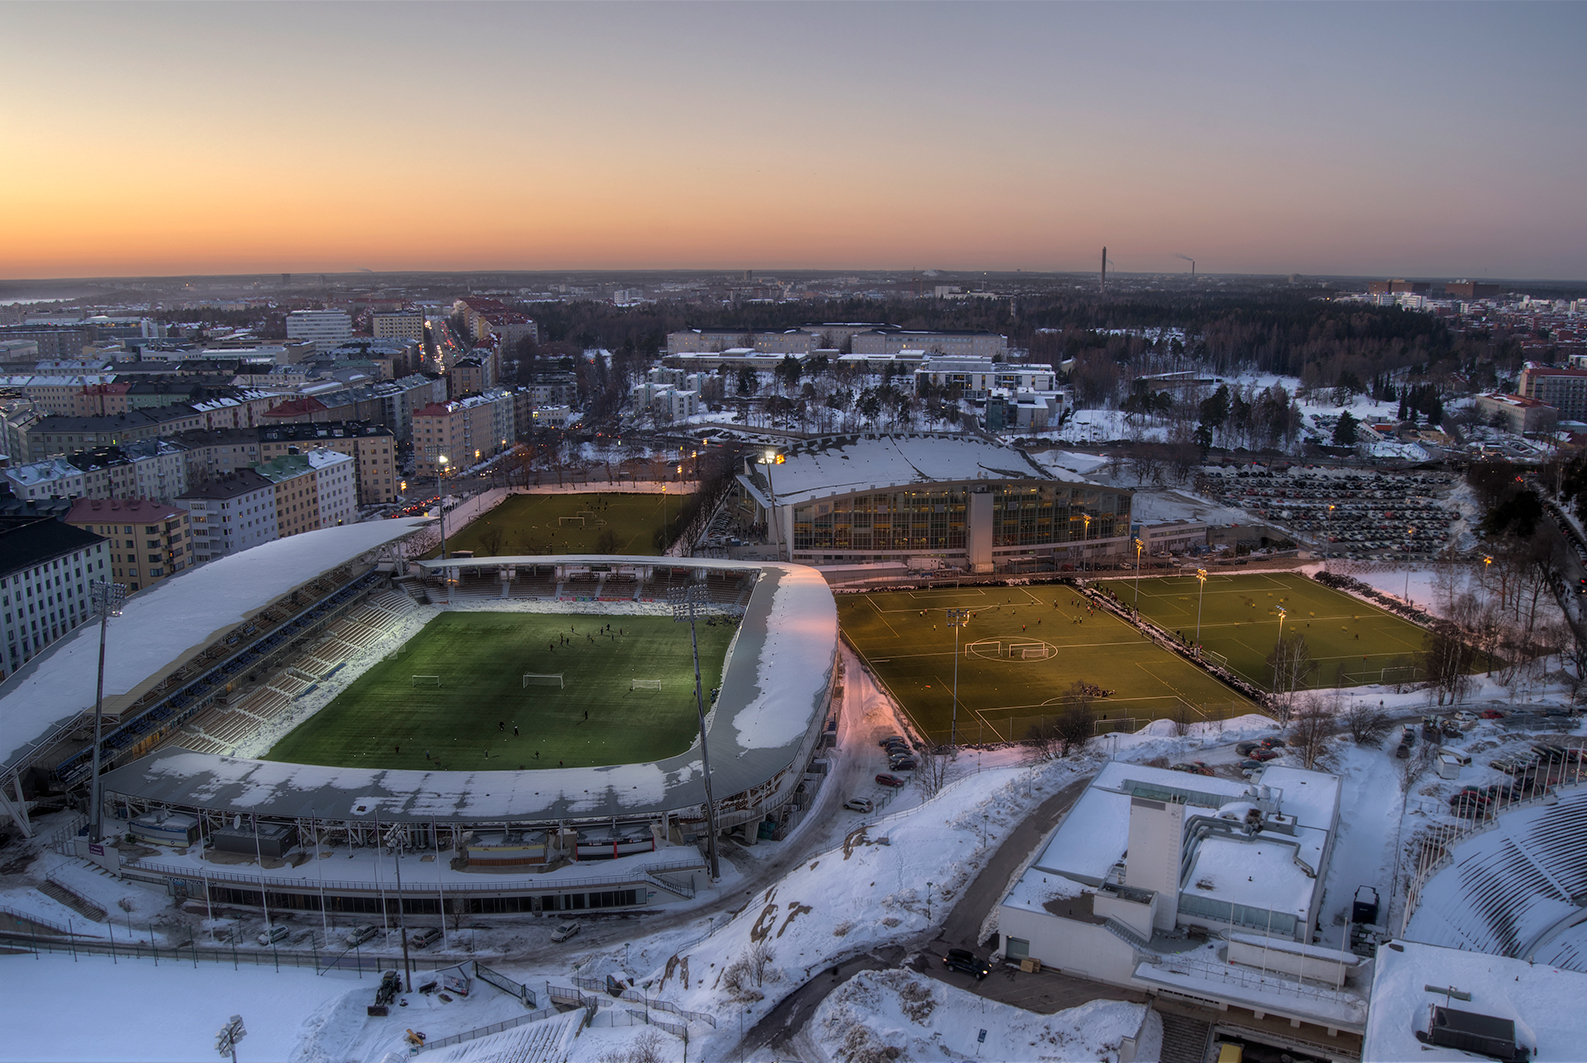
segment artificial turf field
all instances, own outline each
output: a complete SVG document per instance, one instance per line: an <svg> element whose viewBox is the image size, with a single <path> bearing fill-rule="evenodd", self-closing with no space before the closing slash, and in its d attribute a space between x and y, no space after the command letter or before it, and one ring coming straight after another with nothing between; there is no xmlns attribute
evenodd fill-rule
<svg viewBox="0 0 1587 1063"><path fill-rule="evenodd" d="M1326 587L1299 574L1218 574L1208 574L1200 624L1202 646L1227 658L1229 668L1261 688L1270 689L1273 679L1267 660L1279 638L1278 606L1285 608L1284 632L1304 634L1313 660L1317 663L1310 686L1334 686L1391 681L1413 665L1424 649L1424 629L1361 600ZM1199 588L1196 577L1143 578L1140 583L1140 613L1165 629L1195 639ZM1111 581L1108 586L1126 605L1135 603L1133 580Z"/></svg>
<svg viewBox="0 0 1587 1063"><path fill-rule="evenodd" d="M655 536L664 524L677 524L683 503L679 495L615 493L555 494L510 495L502 504L449 538L448 551L471 550L478 556L539 555L561 553L603 553L637 555L656 555Z"/></svg>
<svg viewBox="0 0 1587 1063"><path fill-rule="evenodd" d="M1253 705L1199 669L1146 639L1142 634L1101 609L1091 614L1071 586L1052 585L881 592L838 596L839 621L846 635L907 711L918 728L934 741L948 740L953 706L954 632L946 626L945 609L968 608L974 615L960 632L958 738L962 742L1022 739L1032 724L1059 711L1056 707L1073 684L1079 681L1114 692L1093 702L1100 729L1138 728L1150 720L1187 714L1192 721L1256 711Z"/></svg>
<svg viewBox="0 0 1587 1063"><path fill-rule="evenodd" d="M689 629L667 617L481 612L455 612L440 614L404 645L396 658L379 662L325 707L278 742L263 759L338 766L451 770L513 770L649 762L683 752L698 733ZM734 625L722 621L698 626L702 684L706 695L719 684ZM524 672L563 673L565 685L522 685ZM633 678L662 680L661 691L629 691ZM439 675L441 685L415 685L413 676Z"/></svg>

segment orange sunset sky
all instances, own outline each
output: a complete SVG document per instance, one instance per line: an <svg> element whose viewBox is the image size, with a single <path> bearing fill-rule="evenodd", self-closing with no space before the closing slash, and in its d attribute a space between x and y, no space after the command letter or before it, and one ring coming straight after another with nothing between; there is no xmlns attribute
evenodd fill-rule
<svg viewBox="0 0 1587 1063"><path fill-rule="evenodd" d="M1586 278L1587 68L1576 53L1587 36L1587 7L1575 5L599 4L11 4L0 6L0 34L11 46L0 74L1 278L373 269L596 268L1092 268L1104 243L1121 271L1183 270L1189 254L1201 271Z"/></svg>

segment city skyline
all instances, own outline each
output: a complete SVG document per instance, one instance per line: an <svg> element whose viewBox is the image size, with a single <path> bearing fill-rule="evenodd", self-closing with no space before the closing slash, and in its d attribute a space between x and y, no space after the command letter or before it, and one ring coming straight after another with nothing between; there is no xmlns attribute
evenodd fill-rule
<svg viewBox="0 0 1587 1063"><path fill-rule="evenodd" d="M1587 154L1578 110L1587 78L1570 52L1587 27L1580 5L653 5L12 5L0 10L7 38L25 42L6 71L1 127L14 154L0 181L9 216L0 272L6 278L217 273L520 269L1094 269L1103 244L1120 272L1198 272L1587 278L1587 211L1577 185Z"/></svg>

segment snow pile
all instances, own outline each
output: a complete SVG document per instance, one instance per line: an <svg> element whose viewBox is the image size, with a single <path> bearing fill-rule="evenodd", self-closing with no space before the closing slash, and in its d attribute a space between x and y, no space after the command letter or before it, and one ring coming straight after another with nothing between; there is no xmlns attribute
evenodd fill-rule
<svg viewBox="0 0 1587 1063"><path fill-rule="evenodd" d="M849 1063L890 1058L911 1059L1066 1060L1115 1058L1122 1040L1142 1034L1136 1058L1155 1059L1161 1042L1161 1020L1143 1004L1098 1000L1048 1016L993 1001L908 971L863 971L834 991L817 1010L808 1032L828 1058Z"/></svg>

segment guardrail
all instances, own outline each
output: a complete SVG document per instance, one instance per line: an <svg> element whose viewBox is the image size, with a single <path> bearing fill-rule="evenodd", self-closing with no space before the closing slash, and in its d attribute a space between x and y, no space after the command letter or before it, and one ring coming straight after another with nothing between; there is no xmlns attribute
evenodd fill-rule
<svg viewBox="0 0 1587 1063"><path fill-rule="evenodd" d="M426 1042L416 1048L416 1052L422 1052L442 1048L498 1033L534 1022L564 1014L555 1006L548 1006L518 1017L489 1025L469 1030L443 1038Z"/></svg>

